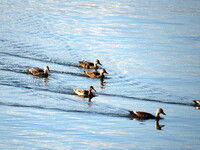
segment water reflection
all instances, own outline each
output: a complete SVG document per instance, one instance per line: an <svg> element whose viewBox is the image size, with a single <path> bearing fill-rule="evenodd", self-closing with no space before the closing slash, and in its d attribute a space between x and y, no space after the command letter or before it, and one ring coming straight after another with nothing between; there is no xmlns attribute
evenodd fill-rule
<svg viewBox="0 0 200 150"><path fill-rule="evenodd" d="M31 78L35 79L39 79L42 78L43 80L43 82L47 82L48 78L48 76L34 76Z"/></svg>
<svg viewBox="0 0 200 150"><path fill-rule="evenodd" d="M44 77L34 76L30 78L35 79L41 79L42 77L43 86L46 86L48 81L48 77Z"/></svg>
<svg viewBox="0 0 200 150"><path fill-rule="evenodd" d="M43 86L46 87L47 86L48 78L46 78L44 77L42 81L43 82Z"/></svg>
<svg viewBox="0 0 200 150"><path fill-rule="evenodd" d="M48 80L48 78L44 77L42 81L44 81L42 82L46 84Z"/></svg>
<svg viewBox="0 0 200 150"><path fill-rule="evenodd" d="M94 96L94 95L87 96L81 95L75 95L75 96L83 98L82 99L83 101L86 97L87 99L87 101L90 102L91 102L91 101Z"/></svg>
<svg viewBox="0 0 200 150"><path fill-rule="evenodd" d="M161 129L166 125L160 125L159 123L159 119L155 119L155 129L159 130L163 130Z"/></svg>
<svg viewBox="0 0 200 150"><path fill-rule="evenodd" d="M91 102L91 99L95 96L88 96L88 102Z"/></svg>
<svg viewBox="0 0 200 150"><path fill-rule="evenodd" d="M165 127L165 125L160 125L159 121L161 120L159 119L155 119L155 121L154 126L156 130L162 130L163 127ZM143 125L143 122L146 120L139 118L130 118L130 120L135 120L140 121Z"/></svg>
<svg viewBox="0 0 200 150"><path fill-rule="evenodd" d="M104 82L104 78L102 76L100 79L100 88L104 88L106 82Z"/></svg>

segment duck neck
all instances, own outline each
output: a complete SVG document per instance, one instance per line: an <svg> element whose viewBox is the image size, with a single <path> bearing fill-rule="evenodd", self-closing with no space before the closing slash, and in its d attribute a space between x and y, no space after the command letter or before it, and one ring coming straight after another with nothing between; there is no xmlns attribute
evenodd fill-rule
<svg viewBox="0 0 200 150"><path fill-rule="evenodd" d="M45 74L46 74L47 76L48 72L45 68L44 73Z"/></svg>
<svg viewBox="0 0 200 150"><path fill-rule="evenodd" d="M100 72L100 76L103 76L104 73L102 72Z"/></svg>
<svg viewBox="0 0 200 150"><path fill-rule="evenodd" d="M92 94L91 90L88 90L88 95L90 96Z"/></svg>
<svg viewBox="0 0 200 150"><path fill-rule="evenodd" d="M94 68L96 68L97 67L97 63L94 63Z"/></svg>
<svg viewBox="0 0 200 150"><path fill-rule="evenodd" d="M159 116L160 113L156 113L155 118L160 118L160 114Z"/></svg>
<svg viewBox="0 0 200 150"><path fill-rule="evenodd" d="M99 75L99 78L102 79L104 78L104 74L103 73Z"/></svg>

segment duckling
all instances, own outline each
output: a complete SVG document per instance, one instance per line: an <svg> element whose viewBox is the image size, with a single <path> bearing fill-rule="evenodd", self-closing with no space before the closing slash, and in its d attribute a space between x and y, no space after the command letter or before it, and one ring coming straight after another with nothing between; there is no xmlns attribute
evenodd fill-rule
<svg viewBox="0 0 200 150"><path fill-rule="evenodd" d="M97 64L102 65L98 59L97 58L94 62L94 63L89 62L85 61L79 61L79 66L84 68L91 69L98 69L98 68Z"/></svg>
<svg viewBox="0 0 200 150"><path fill-rule="evenodd" d="M87 89L89 90L75 89L74 90L74 91L77 95L82 96L87 96L92 97L93 95L92 90L96 92L96 91L93 86L91 86Z"/></svg>
<svg viewBox="0 0 200 150"><path fill-rule="evenodd" d="M146 112L136 111L129 111L130 115L135 118L144 119L162 119L160 116L161 113L165 115L166 115L163 110L162 108L158 108L156 112L155 116L151 114Z"/></svg>
<svg viewBox="0 0 200 150"><path fill-rule="evenodd" d="M89 77L92 78L103 78L104 77L104 73L108 74L106 70L104 69L103 69L99 72L101 73L94 71L84 71L84 74Z"/></svg>
<svg viewBox="0 0 200 150"><path fill-rule="evenodd" d="M38 76L48 76L48 72L50 72L50 71L48 66L46 66L45 65L44 70L37 68L26 69L26 72L33 75Z"/></svg>

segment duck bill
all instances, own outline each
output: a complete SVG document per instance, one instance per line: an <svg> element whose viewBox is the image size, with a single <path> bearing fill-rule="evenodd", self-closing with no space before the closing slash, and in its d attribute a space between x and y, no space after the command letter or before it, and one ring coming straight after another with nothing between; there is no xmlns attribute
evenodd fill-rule
<svg viewBox="0 0 200 150"><path fill-rule="evenodd" d="M104 72L107 74L108 74L106 71Z"/></svg>
<svg viewBox="0 0 200 150"><path fill-rule="evenodd" d="M94 90L93 88L92 90L96 92L95 88Z"/></svg>
<svg viewBox="0 0 200 150"><path fill-rule="evenodd" d="M166 115L163 111L162 114Z"/></svg>
<svg viewBox="0 0 200 150"><path fill-rule="evenodd" d="M102 65L100 62L97 64Z"/></svg>

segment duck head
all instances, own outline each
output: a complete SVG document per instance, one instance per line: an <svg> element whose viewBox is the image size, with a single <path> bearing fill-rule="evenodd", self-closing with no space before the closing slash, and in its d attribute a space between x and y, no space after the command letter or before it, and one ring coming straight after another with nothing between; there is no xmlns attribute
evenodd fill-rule
<svg viewBox="0 0 200 150"><path fill-rule="evenodd" d="M105 74L104 73L108 74L106 70L104 69L103 68L100 72L101 75Z"/></svg>
<svg viewBox="0 0 200 150"><path fill-rule="evenodd" d="M94 62L94 65L98 65L96 64L102 65L98 59L97 58Z"/></svg>
<svg viewBox="0 0 200 150"><path fill-rule="evenodd" d="M93 86L91 86L87 89L90 91L92 91L92 90L96 92L96 91Z"/></svg>
<svg viewBox="0 0 200 150"><path fill-rule="evenodd" d="M50 72L49 67L47 66L45 66L44 71L44 73Z"/></svg>
<svg viewBox="0 0 200 150"><path fill-rule="evenodd" d="M158 108L156 112L156 116L154 117L159 118L160 118L159 114L161 114L166 115L163 110L162 108Z"/></svg>

